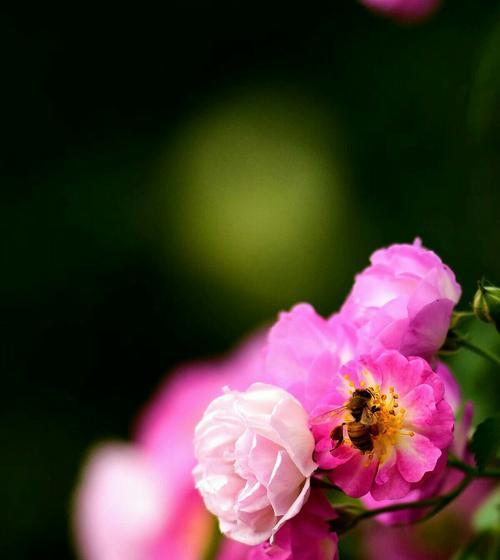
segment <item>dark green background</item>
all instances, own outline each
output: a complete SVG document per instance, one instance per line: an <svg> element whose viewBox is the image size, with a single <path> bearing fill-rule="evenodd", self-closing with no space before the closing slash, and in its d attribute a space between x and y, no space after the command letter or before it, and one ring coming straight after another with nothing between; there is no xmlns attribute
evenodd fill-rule
<svg viewBox="0 0 500 560"><path fill-rule="evenodd" d="M370 13L354 1L278 2L165 2L161 8L138 4L131 7L65 3L58 7L43 3L4 8L0 14L1 122L0 179L2 190L1 342L2 402L0 409L1 458L0 555L4 558L72 558L68 527L69 499L82 456L92 442L103 437L128 437L133 418L166 371L177 362L226 350L243 334L300 299L309 301L325 314L339 307L356 271L366 265L369 253L379 246L420 236L454 269L464 288L463 307L468 304L481 274L500 282L500 10L493 1L447 1L433 20L418 26L400 26ZM172 164L172 149L187 125L214 105L224 108L228 99L243 94L247 100L270 89L279 108L283 91L317 109L327 152L331 127L331 160L342 167L349 178L342 193L350 200L341 213L341 233L327 220L320 223L322 234L330 235L335 260L324 247L314 258L315 280L293 282L296 266L279 259L280 245L276 243L276 271L268 261L262 275L264 296L248 295L245 280L231 284L183 262L181 247L169 228L185 185ZM492 385L499 385L487 369L475 378L476 360L462 365L462 376L484 415L494 408ZM301 121L300 101L286 109L292 122ZM258 127L263 139L272 136L272 123ZM283 284L283 291L265 283L268 276ZM311 221L312 239L319 225Z"/></svg>

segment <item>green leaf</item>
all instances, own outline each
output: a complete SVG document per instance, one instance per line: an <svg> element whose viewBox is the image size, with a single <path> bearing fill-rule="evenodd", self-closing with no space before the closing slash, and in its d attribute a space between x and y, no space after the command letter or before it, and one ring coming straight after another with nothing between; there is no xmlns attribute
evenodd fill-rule
<svg viewBox="0 0 500 560"><path fill-rule="evenodd" d="M498 455L500 448L500 416L494 416L496 417L489 418L479 424L473 436L470 448L475 457L478 468L482 470L486 467L489 462Z"/></svg>

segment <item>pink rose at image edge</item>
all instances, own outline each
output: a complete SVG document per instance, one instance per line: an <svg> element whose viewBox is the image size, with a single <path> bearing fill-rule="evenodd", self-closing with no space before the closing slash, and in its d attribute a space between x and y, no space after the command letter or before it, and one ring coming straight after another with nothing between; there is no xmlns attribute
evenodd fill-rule
<svg viewBox="0 0 500 560"><path fill-rule="evenodd" d="M195 454L198 462L193 472L197 486L208 509L218 517L221 532L233 539L248 545L257 545L275 535L285 522L297 514L308 498L310 486L310 477L317 466L313 461L314 439L309 429L307 413L296 399L282 388L262 383L254 383L245 392L227 390L225 394L211 402L197 426L195 433Z"/></svg>
<svg viewBox="0 0 500 560"><path fill-rule="evenodd" d="M160 560L167 555L183 560L198 560L214 531L214 518L208 513L199 494L195 489L191 471L195 463L192 441L195 426L211 399L220 395L225 384L245 388L258 373L264 334L258 333L245 341L225 358L181 366L162 386L142 413L137 426L137 443L131 444L117 443L101 444L91 453L84 465L73 503L73 530L80 557L86 560ZM134 522L139 514L133 502L148 504L151 514L140 523ZM236 552L247 554L247 548L236 543L231 548L236 559ZM131 523L135 524L135 531L128 530Z"/></svg>
<svg viewBox="0 0 500 560"><path fill-rule="evenodd" d="M407 358L395 351L386 351L374 356L364 356L343 366L337 374L337 384L324 398L312 415L312 427L316 442L315 459L321 468L330 471L328 475L331 481L352 497L361 497L370 492L374 500L401 499L422 483L426 474L439 467L439 459L452 441L454 421L452 409L444 399L444 384L440 378L422 358ZM379 434L372 439L374 450L365 454L354 446L340 444L337 448L331 437L332 429L343 422L342 415L323 418L324 413L343 406L351 397L354 388L369 387L374 396L370 404L378 406L376 426ZM314 421L315 414L319 421Z"/></svg>
<svg viewBox="0 0 500 560"><path fill-rule="evenodd" d="M419 356L432 363L437 352L444 342L449 326L452 312L461 295L461 289L451 269L445 265L435 253L422 247L421 241L417 238L413 244L395 244L389 247L375 251L370 258L371 264L356 276L353 287L342 307L339 315L343 323L351 324L356 328L357 344L357 354L372 353L378 349L395 349L407 356Z"/></svg>
<svg viewBox="0 0 500 560"><path fill-rule="evenodd" d="M374 11L378 11L394 18L402 22L419 22L432 15L437 9L441 3L441 0L360 0L365 6Z"/></svg>

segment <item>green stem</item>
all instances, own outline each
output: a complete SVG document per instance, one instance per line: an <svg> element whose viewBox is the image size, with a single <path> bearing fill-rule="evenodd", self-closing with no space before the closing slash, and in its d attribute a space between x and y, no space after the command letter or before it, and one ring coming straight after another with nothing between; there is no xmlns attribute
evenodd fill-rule
<svg viewBox="0 0 500 560"><path fill-rule="evenodd" d="M471 474L467 474L459 485L453 490L447 494L443 495L436 505L424 516L420 518L415 521L417 523L424 522L432 517L438 513L443 509L450 503L459 496L472 481L475 477Z"/></svg>
<svg viewBox="0 0 500 560"><path fill-rule="evenodd" d="M448 457L448 465L453 468L460 470L476 478L500 478L500 469L492 468L488 469L480 470L465 463L454 457Z"/></svg>
<svg viewBox="0 0 500 560"><path fill-rule="evenodd" d="M471 318L476 315L475 314L473 311L457 311L452 314L454 315L452 316L461 318L464 317L471 317Z"/></svg>
<svg viewBox="0 0 500 560"><path fill-rule="evenodd" d="M452 490L446 494L432 498L425 499L413 502L393 504L379 508L370 510L366 510L353 517L347 525L343 528L343 532L351 529L361 521L370 518L386 513L411 509L418 509L432 507L431 511L426 515L418 520L418 522L426 520L433 516L440 511L461 494L474 478L472 474L467 474L463 480Z"/></svg>
<svg viewBox="0 0 500 560"><path fill-rule="evenodd" d="M465 338L460 339L461 346L462 346L482 357L488 360L500 368L500 358L489 350L481 347L476 344Z"/></svg>

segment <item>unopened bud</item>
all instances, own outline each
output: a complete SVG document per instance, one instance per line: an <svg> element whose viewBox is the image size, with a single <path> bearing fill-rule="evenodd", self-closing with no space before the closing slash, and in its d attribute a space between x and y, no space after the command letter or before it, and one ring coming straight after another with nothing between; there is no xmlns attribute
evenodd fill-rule
<svg viewBox="0 0 500 560"><path fill-rule="evenodd" d="M495 324L496 328L500 331L500 288L490 285L486 285L480 281L478 289L474 297L472 305L475 316L482 321Z"/></svg>

